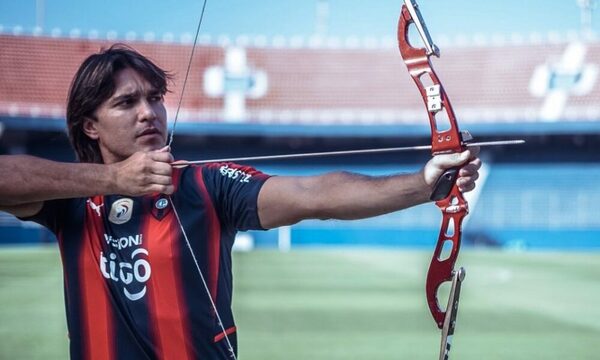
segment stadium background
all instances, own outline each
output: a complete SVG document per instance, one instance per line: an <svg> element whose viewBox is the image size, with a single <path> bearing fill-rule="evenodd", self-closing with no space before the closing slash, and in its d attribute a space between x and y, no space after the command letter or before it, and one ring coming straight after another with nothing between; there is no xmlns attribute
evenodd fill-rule
<svg viewBox="0 0 600 360"><path fill-rule="evenodd" d="M528 142L523 146L486 148L482 155L487 164L477 190L470 198L471 213L464 227L464 248L494 248L494 253L525 252L534 259L542 250L569 256L600 250L600 221L595 210L600 200L599 179L600 117L600 43L585 18L592 12L582 12L582 26L579 32L540 34L479 35L441 38L442 57L433 63L453 104L461 129L470 131L479 141L520 137ZM307 37L261 36L202 36L196 51L176 131L173 152L178 159L201 159L428 144L429 134L424 107L400 57L393 36L381 38L365 37L336 38L326 34L327 1L317 1L315 33ZM70 80L79 63L89 54L118 41L129 44L177 75L166 101L172 121L191 48L190 36L147 37L130 33L124 35L52 31L36 28L0 27L0 154L30 154L63 161L74 160L64 130L64 103ZM345 253L350 248L375 248L375 258L388 251L404 254L414 250L430 253L438 234L440 215L435 205L427 204L397 213L360 221L307 221L289 228L243 234L239 240L240 250L261 249L298 249L332 247ZM359 156L253 163L259 169L272 174L309 174L335 170L346 170L374 174L415 171L428 159L428 153L404 153L373 156ZM15 244L55 244L52 234L41 228L0 212L0 243L12 252ZM597 325L590 330L596 335L600 330Z"/></svg>

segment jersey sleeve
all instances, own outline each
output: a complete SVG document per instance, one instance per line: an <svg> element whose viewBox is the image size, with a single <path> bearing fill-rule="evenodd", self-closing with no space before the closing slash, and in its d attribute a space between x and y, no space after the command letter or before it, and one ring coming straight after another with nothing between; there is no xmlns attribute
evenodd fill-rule
<svg viewBox="0 0 600 360"><path fill-rule="evenodd" d="M264 230L260 223L257 204L259 191L263 185L270 176L251 167L230 163L215 163L203 166L198 170L202 171L202 176L208 192L211 196L216 210L222 219L237 230Z"/></svg>
<svg viewBox="0 0 600 360"><path fill-rule="evenodd" d="M19 218L24 221L32 221L41 225L51 230L54 234L58 234L61 226L64 222L64 218L68 208L70 200L62 199L57 200L52 200L44 201L42 208L37 214L29 217Z"/></svg>

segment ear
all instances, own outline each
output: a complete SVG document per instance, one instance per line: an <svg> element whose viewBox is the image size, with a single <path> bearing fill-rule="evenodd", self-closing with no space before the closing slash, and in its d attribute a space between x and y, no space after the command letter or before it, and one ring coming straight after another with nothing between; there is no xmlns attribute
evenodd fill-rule
<svg viewBox="0 0 600 360"><path fill-rule="evenodd" d="M99 137L97 127L97 121L93 120L92 118L86 117L85 118L83 124L83 132L90 138L94 140L98 140Z"/></svg>

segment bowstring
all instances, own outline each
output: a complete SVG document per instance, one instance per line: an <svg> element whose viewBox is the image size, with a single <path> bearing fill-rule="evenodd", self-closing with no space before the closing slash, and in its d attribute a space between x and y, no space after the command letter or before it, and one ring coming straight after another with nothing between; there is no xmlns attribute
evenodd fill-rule
<svg viewBox="0 0 600 360"><path fill-rule="evenodd" d="M182 88L181 94L179 99L172 127L167 145L167 146L171 146L173 142L175 129L176 127L183 99L190 72L194 54L196 47L198 39L206 8L207 0L204 0L199 21L197 27L192 48L190 55Z"/></svg>
<svg viewBox="0 0 600 360"><path fill-rule="evenodd" d="M216 318L221 331L227 344L228 350L231 356L235 360L237 360L233 347L228 336L225 328L219 313L216 305L211 295L209 290L208 285L202 272L196 257L191 246L189 239L180 219L178 212L175 207L171 197L169 195L169 200L173 209L176 218L183 235L188 249L192 257L193 261L200 276L202 281L203 286L208 296L211 306L215 313Z"/></svg>
<svg viewBox="0 0 600 360"><path fill-rule="evenodd" d="M230 355L233 360L237 360L234 349L225 328L215 302L212 297L206 280L201 269L198 261L194 253L186 231L182 223L179 215L171 196L168 196L176 218L187 247L190 253L195 266L201 279L202 283L214 312L220 329L224 337ZM186 87L188 80L197 43L207 4L207 0L204 0L199 21L196 31L193 44L188 63L180 97L178 103L174 119L167 146L171 147L174 139L174 135Z"/></svg>

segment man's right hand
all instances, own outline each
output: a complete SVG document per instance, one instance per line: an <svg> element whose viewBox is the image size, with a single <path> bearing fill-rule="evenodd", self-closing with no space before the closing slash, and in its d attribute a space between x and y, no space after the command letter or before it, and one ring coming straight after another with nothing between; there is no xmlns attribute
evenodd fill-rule
<svg viewBox="0 0 600 360"><path fill-rule="evenodd" d="M148 152L136 152L124 161L109 165L114 173L115 186L117 190L116 193L132 196L141 196L156 193L161 193L171 195L174 191L174 186L172 183L172 168L171 163L174 160L169 147L165 147L159 150Z"/></svg>

